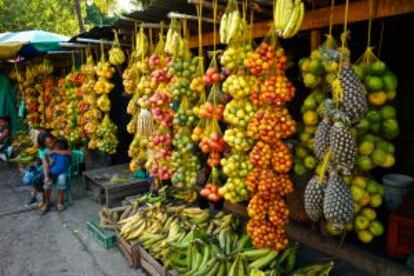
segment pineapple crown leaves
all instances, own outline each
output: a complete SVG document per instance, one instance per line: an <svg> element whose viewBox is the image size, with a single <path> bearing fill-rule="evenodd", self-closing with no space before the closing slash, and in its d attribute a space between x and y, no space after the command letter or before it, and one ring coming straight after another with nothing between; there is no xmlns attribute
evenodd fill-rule
<svg viewBox="0 0 414 276"><path fill-rule="evenodd" d="M331 120L335 122L339 121L346 125L351 125L351 122L348 116L343 112L336 108L334 103L332 99L326 99L323 103L322 107L324 116Z"/></svg>

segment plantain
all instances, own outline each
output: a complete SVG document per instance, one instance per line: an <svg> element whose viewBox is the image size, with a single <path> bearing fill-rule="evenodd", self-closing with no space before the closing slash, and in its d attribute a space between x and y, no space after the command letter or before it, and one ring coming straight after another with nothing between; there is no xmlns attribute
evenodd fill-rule
<svg viewBox="0 0 414 276"><path fill-rule="evenodd" d="M260 269L267 266L268 265L277 257L278 253L278 251L273 251L268 254L256 260L248 265L249 270L258 269Z"/></svg>

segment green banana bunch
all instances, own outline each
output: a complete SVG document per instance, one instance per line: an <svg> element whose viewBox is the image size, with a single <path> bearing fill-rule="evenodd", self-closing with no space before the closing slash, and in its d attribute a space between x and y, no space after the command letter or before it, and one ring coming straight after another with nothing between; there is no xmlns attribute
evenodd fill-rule
<svg viewBox="0 0 414 276"><path fill-rule="evenodd" d="M304 16L305 8L304 3L300 0L275 0L274 9L274 26L278 35L286 39L293 37L299 30L302 24Z"/></svg>
<svg viewBox="0 0 414 276"><path fill-rule="evenodd" d="M301 268L297 270L292 273L293 276L304 276L313 275L324 276L328 276L334 265L334 261L328 261L330 262L319 263L311 265Z"/></svg>

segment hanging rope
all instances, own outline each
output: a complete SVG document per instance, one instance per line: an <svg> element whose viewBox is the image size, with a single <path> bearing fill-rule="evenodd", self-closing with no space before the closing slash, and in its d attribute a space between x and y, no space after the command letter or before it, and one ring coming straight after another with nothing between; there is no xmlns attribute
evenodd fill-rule
<svg viewBox="0 0 414 276"><path fill-rule="evenodd" d="M383 42L383 38L385 26L385 20L383 20L381 26L380 36L378 50L378 58L380 58L381 54L382 46Z"/></svg>
<svg viewBox="0 0 414 276"><path fill-rule="evenodd" d="M213 32L213 45L214 57L215 59L216 45L217 41L216 37L217 29L216 25L217 15L217 0L213 0Z"/></svg>
<svg viewBox="0 0 414 276"><path fill-rule="evenodd" d="M203 0L199 0L199 5L195 8L197 8L198 24L198 53L199 57L202 57L203 55L202 35L202 18L203 4Z"/></svg>
<svg viewBox="0 0 414 276"><path fill-rule="evenodd" d="M373 12L373 6L374 0L368 0L369 6L369 15L368 30L367 47L369 48L371 45L371 34L372 30Z"/></svg>
<svg viewBox="0 0 414 276"><path fill-rule="evenodd" d="M253 31L254 15L254 10L252 7L250 10L250 21L249 36L249 43L252 43L253 37Z"/></svg>
<svg viewBox="0 0 414 276"><path fill-rule="evenodd" d="M333 23L334 13L335 0L331 0L330 11L330 15L329 32L329 36L332 36Z"/></svg>

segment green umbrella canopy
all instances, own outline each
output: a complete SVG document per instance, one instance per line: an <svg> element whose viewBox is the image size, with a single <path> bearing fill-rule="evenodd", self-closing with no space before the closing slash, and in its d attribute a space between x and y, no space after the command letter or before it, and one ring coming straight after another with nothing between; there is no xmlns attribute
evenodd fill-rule
<svg viewBox="0 0 414 276"><path fill-rule="evenodd" d="M12 32L8 32L0 34L0 58L6 59L15 58L19 53L24 56L29 56L50 51L56 50L60 48L59 43L62 42L66 42L71 38L69 37L49 32L38 30L32 30L30 31Z"/></svg>

